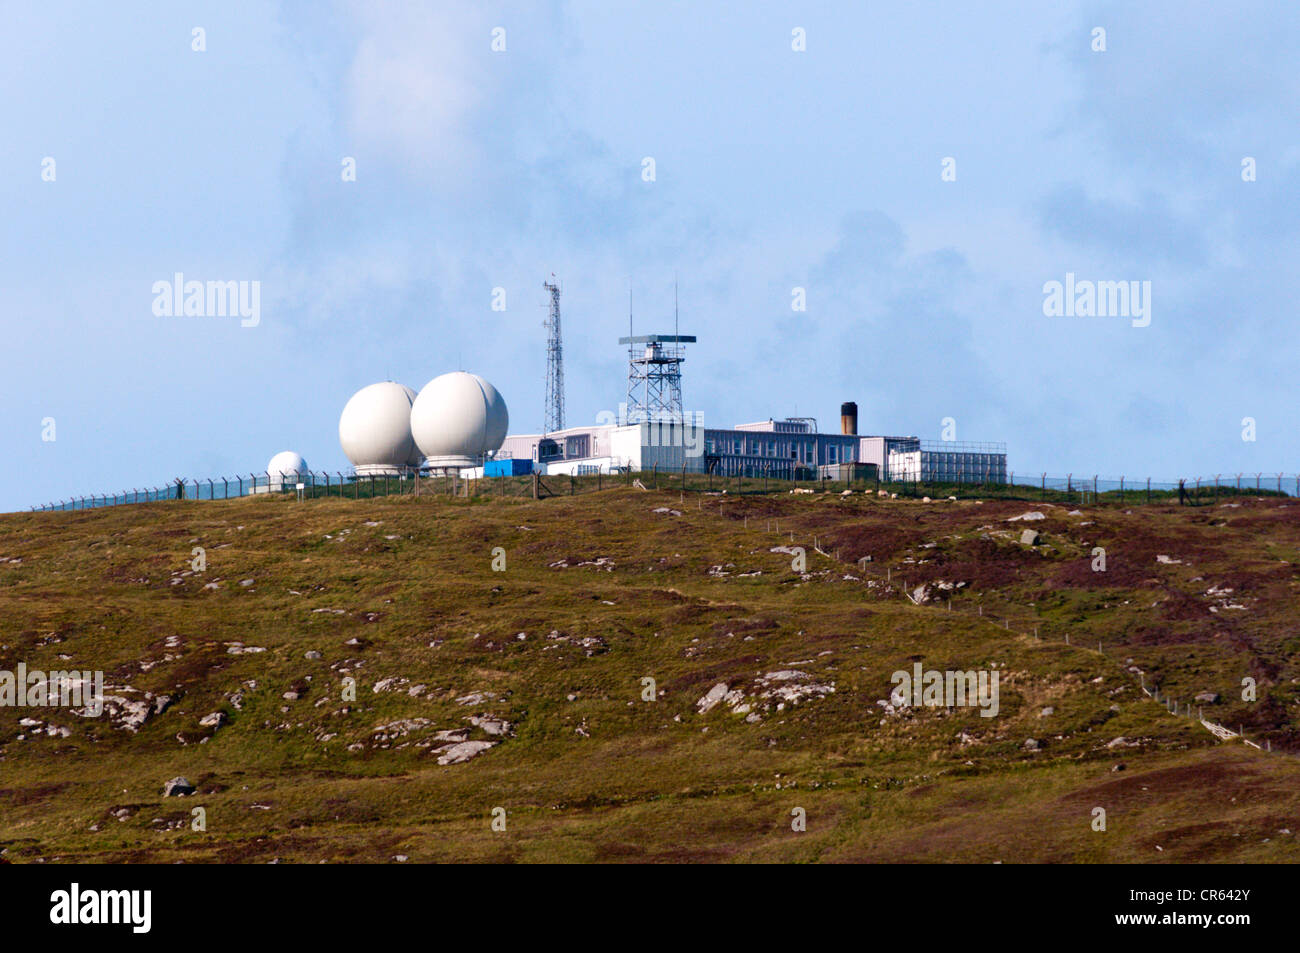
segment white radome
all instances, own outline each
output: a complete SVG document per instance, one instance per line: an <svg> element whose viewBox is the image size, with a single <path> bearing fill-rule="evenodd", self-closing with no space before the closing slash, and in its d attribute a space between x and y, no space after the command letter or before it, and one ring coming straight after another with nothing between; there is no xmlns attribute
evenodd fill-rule
<svg viewBox="0 0 1300 953"><path fill-rule="evenodd" d="M275 488L280 488L287 483L295 484L307 476L309 470L306 460L299 454L292 451L283 451L274 455L267 464L266 469L269 485Z"/></svg>
<svg viewBox="0 0 1300 953"><path fill-rule="evenodd" d="M339 438L341 446L358 474L398 474L421 465L421 455L411 434L411 410L417 394L410 388L390 380L362 387L345 405L339 421Z"/></svg>
<svg viewBox="0 0 1300 953"><path fill-rule="evenodd" d="M420 391L411 408L411 431L420 450L427 458L427 465L436 468L467 467L475 466L501 446L508 430L509 418L505 402L493 385L478 375L459 371L442 375L432 380Z"/></svg>

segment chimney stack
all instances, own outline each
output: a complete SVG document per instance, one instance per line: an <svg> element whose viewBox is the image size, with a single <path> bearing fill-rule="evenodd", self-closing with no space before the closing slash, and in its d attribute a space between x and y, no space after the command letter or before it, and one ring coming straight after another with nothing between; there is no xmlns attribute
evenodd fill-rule
<svg viewBox="0 0 1300 953"><path fill-rule="evenodd" d="M846 402L841 404L841 433L845 435L857 435L858 431L858 410L856 402Z"/></svg>

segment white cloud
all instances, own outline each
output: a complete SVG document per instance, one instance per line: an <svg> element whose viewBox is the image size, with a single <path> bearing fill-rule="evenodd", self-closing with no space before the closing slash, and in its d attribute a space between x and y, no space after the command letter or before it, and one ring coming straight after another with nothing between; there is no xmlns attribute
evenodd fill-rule
<svg viewBox="0 0 1300 953"><path fill-rule="evenodd" d="M353 3L349 9L357 33L356 52L345 77L345 127L357 150L401 166L417 177L440 177L470 168L475 157L472 128L473 114L489 99L493 76L487 67L491 24L482 13L469 7L414 4L384 5Z"/></svg>

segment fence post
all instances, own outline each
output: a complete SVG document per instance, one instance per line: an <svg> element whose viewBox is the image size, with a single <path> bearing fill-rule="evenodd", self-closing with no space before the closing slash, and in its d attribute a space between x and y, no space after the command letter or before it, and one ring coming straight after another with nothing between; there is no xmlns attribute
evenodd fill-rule
<svg viewBox="0 0 1300 953"><path fill-rule="evenodd" d="M1147 481L1146 496L1146 502L1150 504L1151 479L1149 476Z"/></svg>

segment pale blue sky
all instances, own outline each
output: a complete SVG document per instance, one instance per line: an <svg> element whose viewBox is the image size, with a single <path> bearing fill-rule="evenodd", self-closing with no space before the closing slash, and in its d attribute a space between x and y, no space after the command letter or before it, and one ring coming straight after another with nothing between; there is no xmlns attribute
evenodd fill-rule
<svg viewBox="0 0 1300 953"><path fill-rule="evenodd" d="M841 400L857 400L863 431L939 437L942 417L955 417L959 440L1006 440L1014 471L1167 477L1300 469L1295 333L1300 164L1300 8L1282 3L1049 4L668 2L92 4L8 1L0 9L0 269L4 366L0 510L193 476L259 471L276 450L298 449L316 469L345 469L336 417L354 390L388 376L415 387L459 366L492 379L510 404L512 432L540 428L545 376L542 281L553 271L563 279L569 422L589 422L622 400L628 280L635 286L638 332L669 328L674 274L680 282L682 331L700 335L686 362L685 403L716 425L799 413L833 426ZM261 324L245 329L236 318L154 317L151 285L180 271L192 279L261 281ZM1043 316L1043 285L1070 272L1087 279L1152 281L1152 322ZM356 157L358 181L340 181L342 157ZM791 311L792 287L807 288L808 311ZM1242 182L1242 157L1256 158L1258 181ZM494 286L507 288L507 311L490 310ZM957 181L940 181L943 157L956 158ZM1257 419L1257 441L1242 441L1242 417ZM1095 26L1106 28L1106 53L1090 49ZM641 181L644 156L655 157L657 181ZM506 52L490 50L495 26L506 29ZM193 27L206 30L206 52L191 50ZM56 419L57 440L41 441L44 417ZM41 181L43 158L55 158L57 180ZM791 50L793 28L806 30L807 51Z"/></svg>

